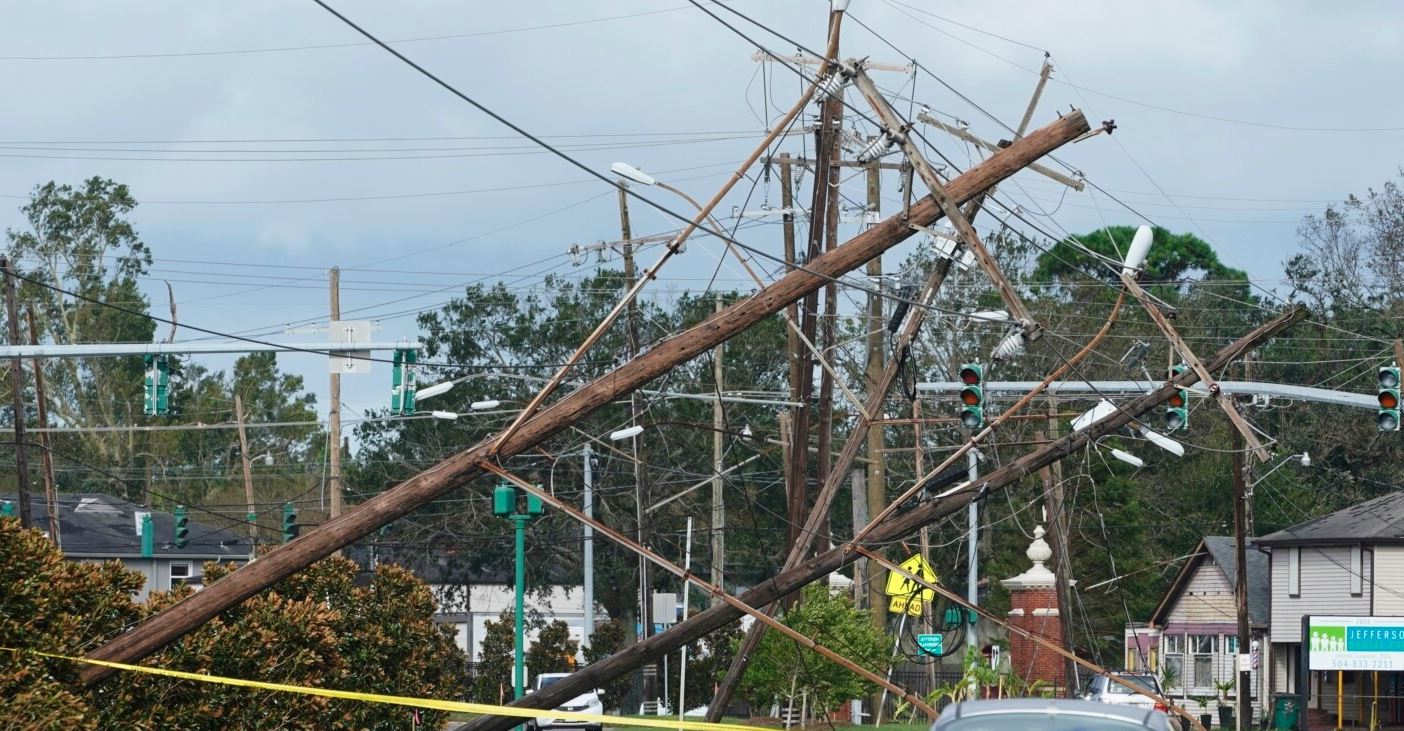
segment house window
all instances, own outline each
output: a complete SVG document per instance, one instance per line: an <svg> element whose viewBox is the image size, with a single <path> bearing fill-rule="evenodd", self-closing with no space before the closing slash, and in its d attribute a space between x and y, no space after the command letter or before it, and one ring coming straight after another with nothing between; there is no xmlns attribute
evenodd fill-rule
<svg viewBox="0 0 1404 731"><path fill-rule="evenodd" d="M187 562L172 562L170 565L170 585L174 587L188 582L191 577L191 564Z"/></svg>
<svg viewBox="0 0 1404 731"><path fill-rule="evenodd" d="M1214 687L1214 666L1217 635L1189 635L1187 642L1191 658L1192 678L1191 687L1200 688Z"/></svg>
<svg viewBox="0 0 1404 731"><path fill-rule="evenodd" d="M1363 592L1363 570L1362 551L1361 546L1357 545L1350 548L1350 592L1352 596L1360 596Z"/></svg>
<svg viewBox="0 0 1404 731"><path fill-rule="evenodd" d="M1300 547L1293 547L1288 549L1288 594L1291 598L1300 596Z"/></svg>
<svg viewBox="0 0 1404 731"><path fill-rule="evenodd" d="M1224 655L1238 655L1238 637L1235 635L1224 635Z"/></svg>
<svg viewBox="0 0 1404 731"><path fill-rule="evenodd" d="M1176 679L1176 685L1183 687L1186 677L1184 672L1185 668L1185 635L1172 634L1161 636L1162 646L1161 650L1163 659L1164 676Z"/></svg>

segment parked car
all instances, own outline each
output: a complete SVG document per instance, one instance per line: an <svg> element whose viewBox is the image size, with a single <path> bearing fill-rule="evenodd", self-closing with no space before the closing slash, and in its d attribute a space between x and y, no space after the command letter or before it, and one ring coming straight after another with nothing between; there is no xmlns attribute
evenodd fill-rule
<svg viewBox="0 0 1404 731"><path fill-rule="evenodd" d="M1084 700L1108 704L1137 706L1142 708L1166 711L1165 706L1152 698L1135 692L1123 685L1113 681L1108 676L1098 675L1090 678L1082 696ZM1163 695L1157 679L1154 675L1147 673L1118 672L1114 674L1117 678L1157 695Z"/></svg>
<svg viewBox="0 0 1404 731"><path fill-rule="evenodd" d="M962 702L948 705L931 727L931 731L1171 731L1169 719L1164 712L1128 705L1115 705L1076 699L1021 698Z"/></svg>
<svg viewBox="0 0 1404 731"><path fill-rule="evenodd" d="M587 731L603 731L602 723L577 720L555 718L551 716L540 716L527 723L528 731L545 731L549 729L583 729ZM553 710L597 714L603 714L603 707L598 690L593 690L578 696ZM569 673L541 673L536 678L528 692L537 692L570 675Z"/></svg>

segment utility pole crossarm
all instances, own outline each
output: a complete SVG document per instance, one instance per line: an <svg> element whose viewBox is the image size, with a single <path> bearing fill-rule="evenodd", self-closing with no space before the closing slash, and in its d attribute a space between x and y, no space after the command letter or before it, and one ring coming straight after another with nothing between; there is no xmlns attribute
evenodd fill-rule
<svg viewBox="0 0 1404 731"><path fill-rule="evenodd" d="M998 145L991 143L972 134L963 128L943 122L923 110L917 114L917 119L924 123L942 130L962 140L979 146L991 152L996 152L1001 149ZM1081 180L1058 172L1040 164L1035 163L1030 165L1028 169L1075 190L1081 193L1085 188L1085 183Z"/></svg>
<svg viewBox="0 0 1404 731"><path fill-rule="evenodd" d="M1000 268L998 263L982 242L972 224L947 193L946 186L907 133L911 126L900 118L861 66L853 66L853 81L886 128L885 133L899 145L916 172L931 191L949 222L954 225L963 244L971 251L998 291L1011 315L1023 328L1025 337L1030 341L1038 339L1040 328Z"/></svg>
<svg viewBox="0 0 1404 731"><path fill-rule="evenodd" d="M1162 332L1207 387L1209 394L1225 413L1231 423L1242 435L1249 449L1262 463L1270 460L1270 454L1237 408L1232 399L1221 398L1221 390L1212 375L1169 321L1131 275L1123 271L1121 278L1122 282L1141 304Z"/></svg>

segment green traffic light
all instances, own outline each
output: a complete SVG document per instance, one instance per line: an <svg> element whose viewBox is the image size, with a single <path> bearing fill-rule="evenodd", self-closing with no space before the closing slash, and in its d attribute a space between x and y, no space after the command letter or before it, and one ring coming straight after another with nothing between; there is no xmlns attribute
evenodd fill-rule
<svg viewBox="0 0 1404 731"><path fill-rule="evenodd" d="M176 548L185 548L188 544L188 537L189 533L187 512L185 506L179 504L174 511L175 524L174 531L174 544Z"/></svg>

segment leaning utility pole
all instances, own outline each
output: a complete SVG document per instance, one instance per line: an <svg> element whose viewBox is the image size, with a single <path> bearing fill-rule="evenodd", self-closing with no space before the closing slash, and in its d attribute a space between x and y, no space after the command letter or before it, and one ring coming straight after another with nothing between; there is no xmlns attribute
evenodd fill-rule
<svg viewBox="0 0 1404 731"><path fill-rule="evenodd" d="M882 259L880 255L868 260L867 271L870 289L867 296L867 316L864 329L867 334L867 363L866 384L870 395L875 393L884 371L884 325L882 300L879 294L883 288ZM887 504L885 470L884 431L880 428L867 430L867 464L866 494L869 516L877 516ZM866 580L869 608L872 624L881 631L885 631L887 624L887 605L885 601L883 581L885 570L875 562L869 562ZM868 211L875 213L880 210L880 169L871 166L866 172ZM880 714L882 709L874 708L874 714Z"/></svg>
<svg viewBox="0 0 1404 731"><path fill-rule="evenodd" d="M711 584L723 587L725 546L725 515L723 470L724 466L724 439L725 419L721 398L724 387L724 366L725 344L719 343L713 350L713 376L717 397L713 405L713 462L714 474L712 482L710 532L711 558ZM719 294L714 297L714 311L719 314L722 310L722 299ZM721 600L714 596L711 603L716 604Z"/></svg>
<svg viewBox="0 0 1404 731"><path fill-rule="evenodd" d="M249 528L252 544L256 548L259 537L253 485L251 470L251 461L245 427L241 397L236 391L234 401L237 431L240 447L243 483L246 500L246 519L249 524Z"/></svg>
<svg viewBox="0 0 1404 731"><path fill-rule="evenodd" d="M800 412L807 407L801 400L801 364L802 350L798 330L793 325L801 322L798 305L791 303L785 309L785 317L791 325L786 331L786 348L788 372L788 398L794 404L787 413L782 411L779 425L782 443L787 445L782 460L785 491L788 506L788 496L802 492L805 477L803 469L796 469L793 453L795 449L805 451L807 442L796 445L794 426ZM777 159L780 169L782 207L784 211L782 229L786 271L792 271L797 260L792 167L791 156L784 152ZM787 531L786 546L790 545L790 537Z"/></svg>
<svg viewBox="0 0 1404 731"><path fill-rule="evenodd" d="M791 490L787 495L786 525L787 549L800 541L800 529L808 510L809 478L808 444L811 431L810 402L813 394L814 354L806 347L799 352L797 375L799 381L791 386L795 402L802 405L794 408L792 419ZM815 163L805 262L811 261L823 254L829 219L829 207L837 182L831 162L837 155L839 126L842 122L842 103L840 98L831 96L822 100L818 127L815 131ZM800 338L810 343L816 342L819 294L817 290L803 297L801 309ZM826 457L821 451L817 459L822 463Z"/></svg>
<svg viewBox="0 0 1404 731"><path fill-rule="evenodd" d="M123 662L143 658L236 604L356 540L485 474L484 459L507 459L537 445L598 410L769 317L795 301L915 234L912 224L928 227L943 215L935 197L928 195L914 203L905 214L879 222L830 252L785 273L774 282L690 328L663 339L636 358L563 395L523 420L511 434L493 436L378 494L233 573L147 619L93 652L91 658ZM963 204L1037 159L1089 131L1085 116L1074 110L968 169L946 185L946 196ZM738 618L739 614L723 605L698 613L683 624L625 650L625 657L599 668L591 677L632 668L659 657L659 648L676 649L675 639L702 628L704 634ZM822 576L847 562L827 553L785 573L788 583L765 582L751 591L751 605L768 604L813 580L809 572L824 569ZM522 703L556 705L589 688L568 678L524 699ZM101 666L88 668L81 674L84 684L92 684L115 671ZM925 510L883 522L905 530L909 515L928 515ZM874 538L892 535L885 529ZM1024 469L1025 461L1010 464Z"/></svg>
<svg viewBox="0 0 1404 731"><path fill-rule="evenodd" d="M38 429L48 522L50 537L56 545L61 546L60 525L55 477L49 438L46 401L43 370L40 359L34 359L32 364L35 378ZM32 305L26 312L31 344L38 344L38 330Z"/></svg>
<svg viewBox="0 0 1404 731"><path fill-rule="evenodd" d="M816 408L817 421L815 483L823 485L830 475L832 464L834 373L831 368L822 368L820 375L819 393ZM840 154L835 143L825 156L830 161L825 178L827 198L825 206L824 235L824 251L829 251L838 245L840 168L835 164ZM819 319L820 345L818 353L820 357L832 359L835 344L838 296L836 283L830 281L823 290L823 314ZM833 104L833 118L832 137L835 142L841 137L843 89L839 89L825 104ZM819 536L826 537L831 533L826 509L817 532ZM809 509L809 483L805 484L805 510Z"/></svg>
<svg viewBox="0 0 1404 731"><path fill-rule="evenodd" d="M23 370L22 361L18 356L11 360L10 378L12 391L13 427L16 467L16 489L21 525L26 528L32 526L31 506L29 496L28 454L25 430L26 415L23 396ZM4 294L9 340L12 345L19 346L20 342L13 262L7 258L0 257L0 268L4 275Z"/></svg>
<svg viewBox="0 0 1404 731"><path fill-rule="evenodd" d="M328 444L330 448L329 461L330 516L334 518L340 516L343 509L342 496L341 383L341 374L333 367L330 374L328 431L329 435ZM329 328L335 331L340 320L339 287L339 267L332 267L329 272L330 315Z"/></svg>
<svg viewBox="0 0 1404 731"><path fill-rule="evenodd" d="M1045 489L1044 504L1048 510L1045 520L1049 527L1049 536L1053 552L1053 569L1055 576L1055 589L1058 598L1059 618L1064 643L1071 650L1073 643L1072 634L1071 557L1069 549L1069 523L1060 463L1054 462L1042 471ZM1067 697L1076 697L1079 690L1078 676L1076 663L1069 659L1064 658L1064 691ZM1044 441L1051 442L1056 438L1057 413L1056 398L1049 398L1047 405L1048 419L1045 423Z"/></svg>
<svg viewBox="0 0 1404 731"><path fill-rule="evenodd" d="M1252 641L1247 596L1246 543L1248 539L1247 516L1248 493L1244 455L1245 445L1241 433L1230 425L1234 531L1235 543L1235 596L1238 649L1234 656L1236 684L1236 728L1240 731L1252 728L1252 690L1251 669L1239 664L1239 657L1248 655Z"/></svg>

